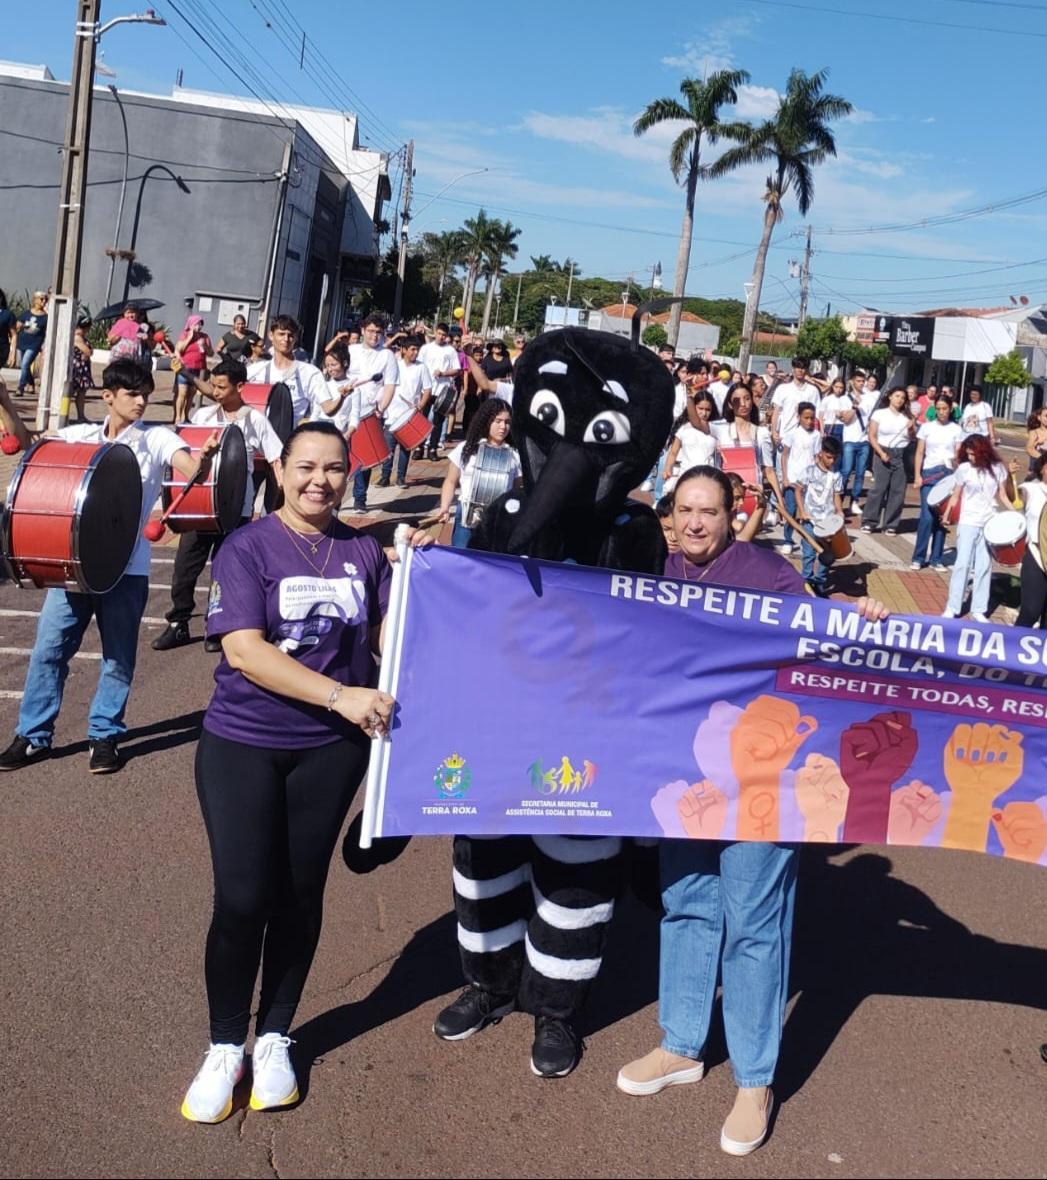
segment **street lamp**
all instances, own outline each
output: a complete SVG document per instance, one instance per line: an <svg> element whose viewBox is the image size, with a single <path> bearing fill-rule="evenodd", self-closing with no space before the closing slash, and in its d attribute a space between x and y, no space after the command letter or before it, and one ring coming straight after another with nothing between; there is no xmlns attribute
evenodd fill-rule
<svg viewBox="0 0 1047 1180"><path fill-rule="evenodd" d="M111 299L111 293L116 259L119 253L119 235L125 201L129 163L129 139L126 115L116 87L112 82L107 86L117 105L122 122L124 142L124 152L123 171L113 238L113 245L107 252L110 258L104 306L109 306Z"/></svg>
<svg viewBox="0 0 1047 1180"><path fill-rule="evenodd" d="M146 179L154 172L159 171L165 172L178 186L183 193L190 194L191 190L182 178L165 165L157 163L147 168L140 179L138 196L136 203L130 246L129 250L124 252L127 257L127 271L125 278L122 298L126 300L129 296L130 278L130 268L136 257L135 251L139 226L141 209Z"/></svg>

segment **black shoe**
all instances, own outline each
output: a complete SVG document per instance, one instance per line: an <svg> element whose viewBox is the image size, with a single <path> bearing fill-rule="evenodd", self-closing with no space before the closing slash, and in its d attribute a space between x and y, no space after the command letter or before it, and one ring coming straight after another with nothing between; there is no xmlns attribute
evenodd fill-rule
<svg viewBox="0 0 1047 1180"><path fill-rule="evenodd" d="M121 761L115 739L100 739L90 743L91 754L89 765L90 772L94 774L112 773L120 769Z"/></svg>
<svg viewBox="0 0 1047 1180"><path fill-rule="evenodd" d="M384 488L390 486L390 482L388 478L380 477L375 484L376 487Z"/></svg>
<svg viewBox="0 0 1047 1180"><path fill-rule="evenodd" d="M406 480L397 480L395 485L398 489L402 489L407 487L408 485Z"/></svg>
<svg viewBox="0 0 1047 1180"><path fill-rule="evenodd" d="M204 651L211 653L218 653L223 651L221 640L215 637L207 637L204 642Z"/></svg>
<svg viewBox="0 0 1047 1180"><path fill-rule="evenodd" d="M814 595L820 598L827 598L831 597L831 593L825 583L807 580L806 584Z"/></svg>
<svg viewBox="0 0 1047 1180"><path fill-rule="evenodd" d="M569 1020L540 1015L535 1017L535 1036L532 1048L531 1069L535 1075L548 1078L565 1077L577 1066L581 1058L583 1047L582 1041Z"/></svg>
<svg viewBox="0 0 1047 1180"><path fill-rule="evenodd" d="M168 623L164 631L154 640L151 646L154 650L161 651L169 650L186 645L190 642L190 636L188 624L182 622Z"/></svg>
<svg viewBox="0 0 1047 1180"><path fill-rule="evenodd" d="M13 741L0 755L0 771L16 770L33 763L45 760L51 756L51 750L50 746L40 747L34 746L26 739L17 734Z"/></svg>
<svg viewBox="0 0 1047 1180"><path fill-rule="evenodd" d="M451 1041L464 1040L490 1024L496 1023L515 1009L515 998L495 995L470 983L462 992L459 997L439 1013L433 1025L433 1033L441 1039Z"/></svg>

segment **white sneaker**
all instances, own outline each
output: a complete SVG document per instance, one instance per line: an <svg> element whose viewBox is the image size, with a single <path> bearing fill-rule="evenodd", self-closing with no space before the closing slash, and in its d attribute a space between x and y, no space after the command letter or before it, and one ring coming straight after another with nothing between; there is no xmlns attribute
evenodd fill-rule
<svg viewBox="0 0 1047 1180"><path fill-rule="evenodd" d="M244 1045L211 1044L205 1058L203 1065L193 1080L186 1094L181 1107L181 1114L189 1121L211 1124L221 1122L232 1113L232 1100L234 1089L244 1074Z"/></svg>
<svg viewBox="0 0 1047 1180"><path fill-rule="evenodd" d="M914 571L918 571L923 568L922 564L918 561L914 561L910 563L910 570Z"/></svg>
<svg viewBox="0 0 1047 1180"><path fill-rule="evenodd" d="M639 490L648 493L653 491L655 485L653 480L649 479L645 479L641 484Z"/></svg>
<svg viewBox="0 0 1047 1180"><path fill-rule="evenodd" d="M778 553L784 556L792 554L794 548L793 543L783 542L776 545L775 548Z"/></svg>
<svg viewBox="0 0 1047 1180"><path fill-rule="evenodd" d="M299 1096L296 1077L288 1052L292 1041L289 1037L274 1033L267 1033L255 1040L252 1058L253 1081L250 1099L250 1109L260 1110L289 1105L297 1101Z"/></svg>
<svg viewBox="0 0 1047 1180"><path fill-rule="evenodd" d="M957 612L947 607L942 613L940 617L952 619L957 617Z"/></svg>
<svg viewBox="0 0 1047 1180"><path fill-rule="evenodd" d="M970 618L979 623L990 623L991 621L987 615L983 613L971 613Z"/></svg>

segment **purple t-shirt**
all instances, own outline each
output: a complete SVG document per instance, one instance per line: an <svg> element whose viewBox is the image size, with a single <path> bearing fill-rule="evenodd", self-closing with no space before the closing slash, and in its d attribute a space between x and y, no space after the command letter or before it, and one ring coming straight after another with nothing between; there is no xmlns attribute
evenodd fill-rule
<svg viewBox="0 0 1047 1180"><path fill-rule="evenodd" d="M262 631L267 640L305 666L350 686L365 687L375 684L375 666L370 647L369 629L379 624L388 606L391 570L379 542L342 523L335 523L329 562L327 540L321 541L313 566L306 557L306 543L293 537L274 513L236 531L225 540L213 564L207 619L208 638L246 629ZM215 691L204 718L204 728L221 737L260 747L296 749L328 744L355 731L352 725L328 709L293 700L252 683L223 658L215 671Z"/></svg>
<svg viewBox="0 0 1047 1180"><path fill-rule="evenodd" d="M686 561L682 552L670 554L664 568L664 576L682 580L699 580L721 586L804 595L807 591L803 578L784 558L773 552L748 542L734 540L716 559L702 567Z"/></svg>

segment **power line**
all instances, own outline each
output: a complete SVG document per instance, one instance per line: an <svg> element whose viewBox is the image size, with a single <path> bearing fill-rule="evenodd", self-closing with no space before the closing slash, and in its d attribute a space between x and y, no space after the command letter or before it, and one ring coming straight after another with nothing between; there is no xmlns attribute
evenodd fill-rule
<svg viewBox="0 0 1047 1180"><path fill-rule="evenodd" d="M793 0L750 0L750 2L773 8L785 8L843 16L929 27L936 29L947 28L961 30L965 32L979 32L1026 38L1031 37L1047 39L1047 32L1039 32L1026 29L1009 29L998 27L963 24L911 17L891 15L864 10L842 9L797 2Z"/></svg>
<svg viewBox="0 0 1047 1180"><path fill-rule="evenodd" d="M933 281L954 278L961 278L983 274L994 273L1047 263L1047 258L1040 258L1030 261L961 272L955 272L951 274L937 275L882 278L867 278L862 276L861 281L869 283L901 283L923 281ZM819 272L820 277L848 281L854 281L855 275L835 275Z"/></svg>
<svg viewBox="0 0 1047 1180"><path fill-rule="evenodd" d="M853 236L927 229L953 224L1002 211L1022 205L1047 198L1047 187L1024 194L989 203L978 207L949 214L944 214L907 223L882 224L855 228L815 227L819 234L827 236Z"/></svg>

